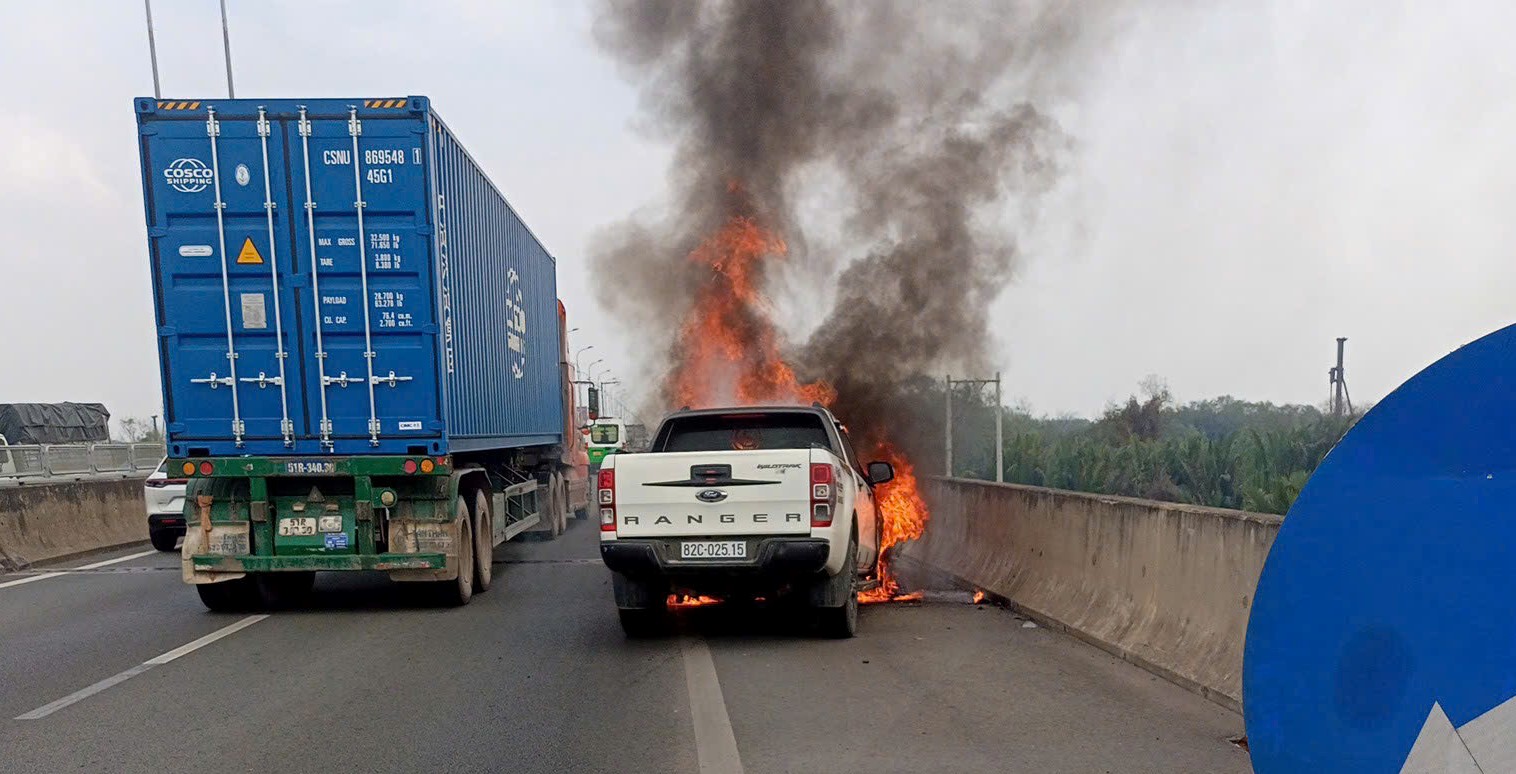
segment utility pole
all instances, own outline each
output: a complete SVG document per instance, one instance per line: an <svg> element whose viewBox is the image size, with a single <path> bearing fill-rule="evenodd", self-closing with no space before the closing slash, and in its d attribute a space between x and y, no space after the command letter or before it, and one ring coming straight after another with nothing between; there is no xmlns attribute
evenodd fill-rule
<svg viewBox="0 0 1516 774"><path fill-rule="evenodd" d="M149 47L155 99L161 99L161 91L156 53L155 36L151 10L151 0L144 0L145 6Z"/></svg>
<svg viewBox="0 0 1516 774"><path fill-rule="evenodd" d="M947 463L947 476L953 477L953 439L952 435L953 419L952 392L955 386L973 386L976 396L982 398L985 385L994 385L995 417L995 482L1004 483L1004 469L1003 428L1004 412L1002 403L1001 374L997 371L994 379L971 379L955 380L949 374L946 378L946 417L945 444Z"/></svg>
<svg viewBox="0 0 1516 774"><path fill-rule="evenodd" d="M953 477L953 448L952 427L953 423L952 398L953 379L949 373L946 377L946 421L945 425L946 473L948 477Z"/></svg>
<svg viewBox="0 0 1516 774"><path fill-rule="evenodd" d="M226 0L220 0L220 8L223 33L223 37L225 60L229 98L234 100L235 96L233 82L232 62L230 51L229 32L226 7Z"/></svg>
<svg viewBox="0 0 1516 774"><path fill-rule="evenodd" d="M1329 370L1329 382L1331 389L1330 404L1331 412L1334 417L1339 417L1352 412L1352 408L1345 377L1345 337L1336 338L1337 347L1336 365Z"/></svg>
<svg viewBox="0 0 1516 774"><path fill-rule="evenodd" d="M1001 374L997 371L995 375L994 384L996 415L995 441L996 483L1004 483L1003 444L1003 420L1004 416L1001 383Z"/></svg>

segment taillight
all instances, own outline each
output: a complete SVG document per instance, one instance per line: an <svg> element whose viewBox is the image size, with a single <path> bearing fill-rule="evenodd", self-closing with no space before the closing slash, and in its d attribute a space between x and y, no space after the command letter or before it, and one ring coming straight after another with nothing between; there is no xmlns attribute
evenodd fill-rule
<svg viewBox="0 0 1516 774"><path fill-rule="evenodd" d="M214 474L214 467L212 463L208 461L200 462L199 469L199 473L204 476L208 476Z"/></svg>
<svg viewBox="0 0 1516 774"><path fill-rule="evenodd" d="M417 472L418 468L417 461L410 459L406 459L402 465L403 472L407 474L413 474Z"/></svg>
<svg viewBox="0 0 1516 774"><path fill-rule="evenodd" d="M193 462L185 461L181 468L184 475L189 476L194 475L196 468Z"/></svg>
<svg viewBox="0 0 1516 774"><path fill-rule="evenodd" d="M836 476L833 466L827 463L812 463L811 468L811 527L828 527L832 523L837 503Z"/></svg>
<svg viewBox="0 0 1516 774"><path fill-rule="evenodd" d="M616 530L615 480L614 469L603 469L598 472L597 487L598 491L597 498L600 508L600 531L612 532Z"/></svg>

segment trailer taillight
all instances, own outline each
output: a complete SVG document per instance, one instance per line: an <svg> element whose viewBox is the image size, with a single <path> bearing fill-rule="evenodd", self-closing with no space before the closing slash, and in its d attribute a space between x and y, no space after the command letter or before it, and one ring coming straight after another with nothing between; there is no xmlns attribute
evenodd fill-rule
<svg viewBox="0 0 1516 774"><path fill-rule="evenodd" d="M202 461L199 466L199 473L204 476L211 476L214 472L214 467L212 463L208 461Z"/></svg>
<svg viewBox="0 0 1516 774"><path fill-rule="evenodd" d="M402 465L403 472L407 474L413 474L417 472L418 468L417 462L412 459L406 459Z"/></svg>
<svg viewBox="0 0 1516 774"><path fill-rule="evenodd" d="M598 488L597 498L600 509L600 530L609 532L616 531L615 484L615 476L614 469L603 469L598 472L597 490Z"/></svg>
<svg viewBox="0 0 1516 774"><path fill-rule="evenodd" d="M828 527L832 523L837 503L836 477L833 465L826 463L812 463L811 468L811 527Z"/></svg>

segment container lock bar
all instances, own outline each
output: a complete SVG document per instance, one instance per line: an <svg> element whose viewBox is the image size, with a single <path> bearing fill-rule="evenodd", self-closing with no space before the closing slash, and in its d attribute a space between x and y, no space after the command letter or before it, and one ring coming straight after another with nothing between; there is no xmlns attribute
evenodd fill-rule
<svg viewBox="0 0 1516 774"><path fill-rule="evenodd" d="M232 430L236 446L242 447L244 426L240 413L240 406L236 383L237 379L236 370L237 354L235 348L226 242L224 211L227 205L222 195L219 170L219 152L217 140L220 133L220 125L216 118L215 108L208 106L207 133L210 141L217 227L220 251L220 265L222 282L227 349L226 356L230 373L227 384L231 391L233 415Z"/></svg>
<svg viewBox="0 0 1516 774"><path fill-rule="evenodd" d="M314 212L316 208L312 193L310 154L310 138L314 130L304 106L300 106L298 127L301 139L304 169L305 207L309 245L312 294L315 312L314 319L314 331L316 347L315 358L318 368L321 419L319 426L322 447L332 451L332 423L329 417L326 388L331 383L325 372L325 362L327 355L324 349L322 326L322 305L319 278L319 263L317 255L317 241L314 223Z"/></svg>
<svg viewBox="0 0 1516 774"><path fill-rule="evenodd" d="M261 142L265 196L264 206L266 214L269 248L270 253L268 262L272 289L276 351L275 356L278 366L279 374L276 382L265 378L261 371L257 380L244 379L243 381L256 381L261 390L268 383L276 383L280 390L281 410L281 431L284 446L288 448L294 446L293 427L290 418L287 390L285 384L285 361L287 357L282 329L281 296L278 278L277 243L274 220L275 203L272 198L268 146L268 139L271 129L264 107L259 106L257 127Z"/></svg>
<svg viewBox="0 0 1516 774"><path fill-rule="evenodd" d="M363 296L365 357L369 403L369 423L370 445L378 447L380 424L377 415L375 392L374 359L376 355L372 345L371 310L372 302L368 281L364 211L366 204L363 198L362 183L362 165L359 142L363 127L357 116L357 106L350 106L349 133L351 137L355 188L355 206L357 231L357 241L360 253L360 277Z"/></svg>

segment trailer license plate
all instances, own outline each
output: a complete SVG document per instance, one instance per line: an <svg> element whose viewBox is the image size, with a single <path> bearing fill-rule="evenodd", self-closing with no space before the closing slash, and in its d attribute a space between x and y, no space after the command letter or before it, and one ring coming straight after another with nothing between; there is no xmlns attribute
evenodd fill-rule
<svg viewBox="0 0 1516 774"><path fill-rule="evenodd" d="M317 534L317 520L312 517L291 517L279 519L278 532L279 536L313 536Z"/></svg>
<svg viewBox="0 0 1516 774"><path fill-rule="evenodd" d="M732 558L737 559L746 558L746 541L702 541L698 542L681 542L681 559L716 559Z"/></svg>

